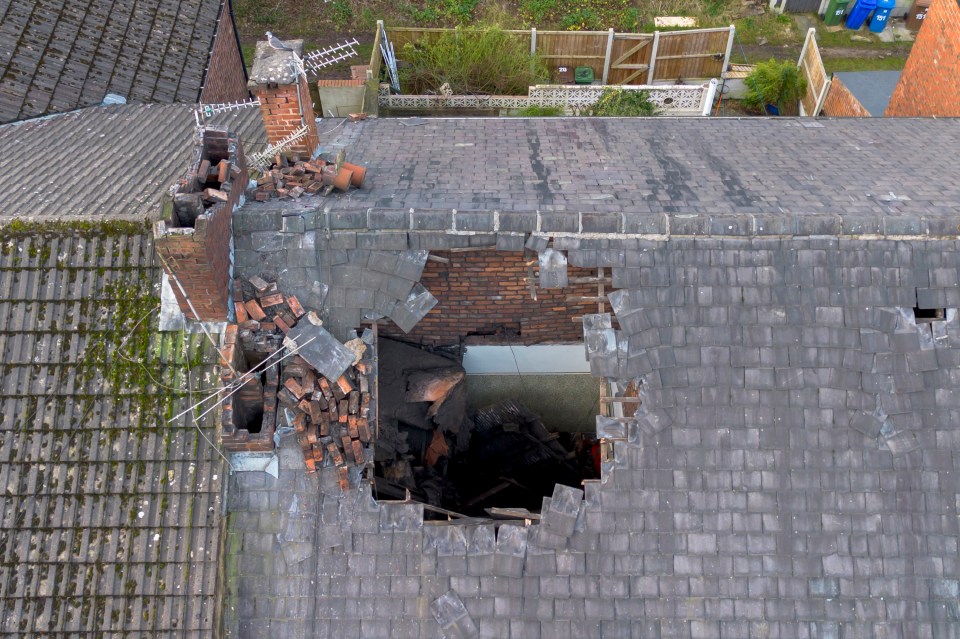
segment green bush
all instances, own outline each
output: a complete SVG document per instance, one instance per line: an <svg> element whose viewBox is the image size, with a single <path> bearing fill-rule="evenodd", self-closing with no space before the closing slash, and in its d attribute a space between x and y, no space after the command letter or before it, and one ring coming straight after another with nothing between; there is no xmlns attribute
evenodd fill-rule
<svg viewBox="0 0 960 639"><path fill-rule="evenodd" d="M746 94L742 101L743 105L751 110L764 113L766 105L774 105L781 115L796 115L798 111L798 102L806 90L806 81L795 63L788 61L778 61L771 59L759 64L745 79Z"/></svg>
<svg viewBox="0 0 960 639"><path fill-rule="evenodd" d="M353 10L348 0L335 0L329 4L330 18L333 24L337 29L342 30L348 27L353 22Z"/></svg>
<svg viewBox="0 0 960 639"><path fill-rule="evenodd" d="M513 115L521 117L555 117L563 115L563 108L556 106L552 106L548 107L536 105L532 105L519 110Z"/></svg>
<svg viewBox="0 0 960 639"><path fill-rule="evenodd" d="M520 12L534 25L542 24L553 16L558 7L559 0L522 0L520 3Z"/></svg>
<svg viewBox="0 0 960 639"><path fill-rule="evenodd" d="M444 84L448 84L454 94L478 94L525 95L530 85L547 82L549 76L546 66L538 56L530 54L528 44L521 39L507 33L497 25L479 25L454 29L440 34L437 38L406 44L398 51L400 82L404 93L420 94L438 91Z"/></svg>
<svg viewBox="0 0 960 639"><path fill-rule="evenodd" d="M629 117L638 116L652 116L657 114L658 110L657 106L650 100L648 91L642 90L626 90L607 87L603 91L599 99L590 109L590 115L595 116Z"/></svg>
<svg viewBox="0 0 960 639"><path fill-rule="evenodd" d="M563 30L597 30L600 26L600 20L597 14L592 10L588 8L576 10L563 16L560 21L560 25Z"/></svg>
<svg viewBox="0 0 960 639"><path fill-rule="evenodd" d="M629 7L621 12L619 17L618 24L620 31L634 32L638 30L640 23L640 10L635 7Z"/></svg>

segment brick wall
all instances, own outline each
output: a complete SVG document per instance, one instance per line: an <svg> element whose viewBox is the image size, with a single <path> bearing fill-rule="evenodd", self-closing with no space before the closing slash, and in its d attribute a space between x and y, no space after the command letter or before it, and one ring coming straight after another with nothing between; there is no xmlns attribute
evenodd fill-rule
<svg viewBox="0 0 960 639"><path fill-rule="evenodd" d="M842 82L839 78L834 77L831 82L828 92L823 105L822 114L831 117L870 117L872 116Z"/></svg>
<svg viewBox="0 0 960 639"><path fill-rule="evenodd" d="M287 85L259 85L254 90L255 95L259 98L261 111L269 143L274 143L297 131L303 126L307 125L307 135L296 143L287 148L288 153L302 157L310 156L319 144L317 128L309 88L305 78L301 77L298 83ZM301 118L301 104L305 115Z"/></svg>
<svg viewBox="0 0 960 639"><path fill-rule="evenodd" d="M201 103L217 103L244 100L248 99L250 94L247 88L247 80L242 55L236 38L234 22L229 0L224 3L210 56L209 64L201 94Z"/></svg>
<svg viewBox="0 0 960 639"><path fill-rule="evenodd" d="M932 0L931 4L885 113L886 117L908 116L960 117L960 6L956 0Z"/></svg>
<svg viewBox="0 0 960 639"><path fill-rule="evenodd" d="M480 336L480 341L504 343L498 335L506 331L511 341L518 344L579 342L584 332L581 324L572 320L574 316L597 312L597 302L582 303L566 302L567 296L597 296L596 283L570 285L565 289L537 290L537 300L532 300L526 280L528 276L527 262L536 259L523 253L488 250L464 253L434 252L430 254L451 260L449 264L428 260L420 281L438 300L437 306L407 335L392 325L383 328L382 333L425 344L442 345L458 344L465 337ZM597 269L569 267L569 277L596 277Z"/></svg>
<svg viewBox="0 0 960 639"><path fill-rule="evenodd" d="M183 296L175 281L171 283L181 309L188 319L197 319L193 311L204 321L227 321L230 312L231 282L230 252L232 237L232 212L239 204L248 176L246 164L239 140L225 129L208 127L198 148L195 162L180 181L176 190L177 195L188 195L198 191L197 171L202 160L209 159L215 164L225 157L231 163L230 175L218 188L229 196L227 201L214 204L197 217L192 227L184 226L174 209L168 218L157 223L155 227L156 246L165 269L174 276L186 292L193 309Z"/></svg>

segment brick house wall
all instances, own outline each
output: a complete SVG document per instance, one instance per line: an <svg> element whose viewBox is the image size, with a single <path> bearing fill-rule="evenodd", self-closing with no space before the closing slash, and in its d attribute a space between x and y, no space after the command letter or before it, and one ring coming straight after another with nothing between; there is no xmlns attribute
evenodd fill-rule
<svg viewBox="0 0 960 639"><path fill-rule="evenodd" d="M459 344L464 338L471 337L471 341L502 343L504 331L510 343L525 344L580 342L583 337L582 324L571 319L586 313L597 313L597 302L567 302L567 296L597 296L596 283L574 284L562 289L537 290L537 300L532 299L527 281L528 271L527 262L536 259L519 252L485 250L462 253L431 251L431 255L448 259L449 263L428 261L420 279L422 285L437 298L438 304L406 335L392 324L381 329L381 333L424 344L439 345ZM596 277L597 269L568 267L568 277ZM612 290L607 283L606 292Z"/></svg>
<svg viewBox="0 0 960 639"><path fill-rule="evenodd" d="M168 219L157 222L154 229L157 250L164 268L173 275L186 292L190 303L183 296L176 282L170 282L181 310L188 319L207 321L227 321L230 315L231 277L232 213L240 204L248 174L245 160L238 138L222 129L206 128L194 163L179 183L177 193L190 193L197 190L196 181L198 167L203 159L228 158L232 166L230 178L219 186L229 198L212 206L196 219L192 228L177 221L175 210Z"/></svg>
<svg viewBox="0 0 960 639"><path fill-rule="evenodd" d="M956 0L932 0L931 4L885 113L886 117L914 116L960 117L960 7Z"/></svg>
<svg viewBox="0 0 960 639"><path fill-rule="evenodd" d="M249 98L250 94L247 88L247 76L242 55L237 39L233 14L230 0L225 0L223 5L210 56L209 63L201 93L200 102L209 104L245 100Z"/></svg>
<svg viewBox="0 0 960 639"><path fill-rule="evenodd" d="M822 108L822 115L830 117L871 117L871 115L843 83L839 78L834 77L831 81L829 89Z"/></svg>

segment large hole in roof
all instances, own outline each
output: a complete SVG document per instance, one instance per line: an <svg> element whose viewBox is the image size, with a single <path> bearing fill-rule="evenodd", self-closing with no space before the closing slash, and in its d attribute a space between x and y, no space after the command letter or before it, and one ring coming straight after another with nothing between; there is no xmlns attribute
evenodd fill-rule
<svg viewBox="0 0 960 639"><path fill-rule="evenodd" d="M519 346L468 347L462 360L460 349L431 351L383 338L379 344L380 429L377 441L375 473L378 495L385 499L404 499L408 490L412 499L428 504L427 515L445 518L444 510L468 516L502 515L497 509L539 511L544 497L552 495L556 483L577 487L585 480L599 477L599 451L595 433L599 382L584 371L583 345L532 348Z"/></svg>

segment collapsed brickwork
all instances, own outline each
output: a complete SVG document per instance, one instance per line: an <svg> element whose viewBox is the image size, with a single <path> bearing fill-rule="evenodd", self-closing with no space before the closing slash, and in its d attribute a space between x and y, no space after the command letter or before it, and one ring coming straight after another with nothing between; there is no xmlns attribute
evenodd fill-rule
<svg viewBox="0 0 960 639"><path fill-rule="evenodd" d="M922 117L926 116L949 117L960 117L960 5L953 0L932 0L928 11L910 53L900 79L884 115L890 117Z"/></svg>
<svg viewBox="0 0 960 639"><path fill-rule="evenodd" d="M222 127L206 127L196 146L194 161L173 190L172 202L164 208L164 218L156 223L154 228L157 250L164 268L173 280L172 287L181 310L188 319L206 321L225 321L231 318L230 296L231 292L232 213L243 201L247 178L246 161L239 139Z"/></svg>

